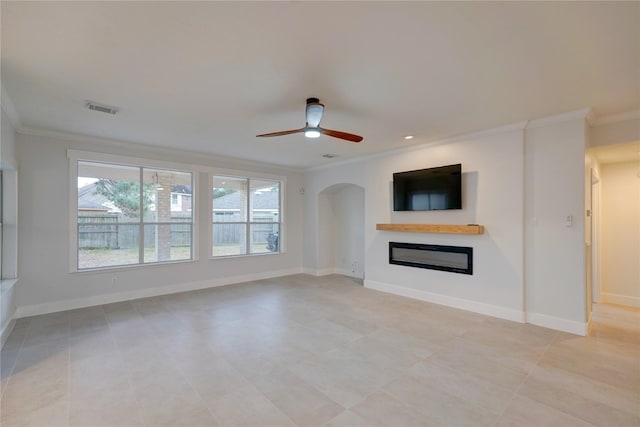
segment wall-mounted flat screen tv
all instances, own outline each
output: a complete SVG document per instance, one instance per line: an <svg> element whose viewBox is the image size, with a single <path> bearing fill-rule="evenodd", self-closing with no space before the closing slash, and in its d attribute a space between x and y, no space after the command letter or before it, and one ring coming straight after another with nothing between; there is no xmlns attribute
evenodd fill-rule
<svg viewBox="0 0 640 427"><path fill-rule="evenodd" d="M462 179L461 164L445 166L397 173L393 173L393 197L394 211L420 211L435 210L462 209Z"/></svg>

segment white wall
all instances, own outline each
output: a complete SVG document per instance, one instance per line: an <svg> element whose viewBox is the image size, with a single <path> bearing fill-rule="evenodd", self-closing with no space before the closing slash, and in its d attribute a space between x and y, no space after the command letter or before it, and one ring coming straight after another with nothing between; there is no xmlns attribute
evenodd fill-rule
<svg viewBox="0 0 640 427"><path fill-rule="evenodd" d="M305 270L317 270L318 236L318 194L325 188L341 183L350 183L365 187L365 286L513 320L524 321L584 335L587 331L583 216L584 196L585 111L534 121L527 130L522 123L450 140L382 154L312 170L306 174L305 221ZM463 210L420 212L392 212L392 176L394 172L446 165L462 162L463 174ZM464 275L388 264L388 241L466 246L474 247L474 275ZM484 235L455 235L375 231L376 223L483 224L486 230ZM566 215L572 215L572 227L565 227Z"/></svg>
<svg viewBox="0 0 640 427"><path fill-rule="evenodd" d="M640 301L640 158L638 161L601 165L602 199L602 244L601 248L602 264L602 301L639 307Z"/></svg>
<svg viewBox="0 0 640 427"><path fill-rule="evenodd" d="M527 206L526 210L527 268L527 291L526 300L528 320L533 323L554 328L579 331L587 323L585 275L584 209L585 203L585 126L583 118L569 121L532 123L527 131L526 148L526 167L527 173L525 188ZM569 224L566 217L571 217Z"/></svg>
<svg viewBox="0 0 640 427"><path fill-rule="evenodd" d="M20 232L19 265L21 276L17 295L18 315L21 316L195 288L213 286L260 278L301 272L303 197L299 192L303 176L298 172L255 163L229 160L200 154L88 138L84 139L74 136L41 135L20 133L18 137L18 158L22 167L19 172L20 184ZM286 240L286 253L257 256L210 260L206 226L204 220L207 216L209 188L205 173L199 173L199 212L201 220L199 249L201 258L196 262L146 266L96 272L69 273L69 202L68 198L69 172L67 149L73 149L242 170L287 176L284 216L286 222L283 235Z"/></svg>
<svg viewBox="0 0 640 427"><path fill-rule="evenodd" d="M15 294L17 282L17 163L15 155L16 137L16 132L4 109L1 110L0 163L3 175L3 181L2 202L3 206L2 255L2 276L0 282L0 344L3 344L14 326L12 321L16 307L15 300Z"/></svg>
<svg viewBox="0 0 640 427"><path fill-rule="evenodd" d="M506 132L464 139L445 144L425 146L414 150L395 152L358 161L340 164L335 167L310 171L306 177L306 211L310 213L317 211L316 201L318 193L330 186L341 183L351 183L365 188L365 260L365 285L371 287L489 313L514 320L522 320L523 266L523 243L522 226L523 214L522 175L523 153L522 130L511 130ZM463 166L464 205L461 211L393 212L391 190L393 172L446 165L461 162ZM474 248L474 275L470 276L388 264L388 241L469 246ZM381 232L375 230L376 223L479 223L486 226L486 234L479 236ZM314 250L322 250L307 244L305 255L305 268L314 269ZM305 232L312 233L305 238L317 241L318 236L313 235L315 217L307 214Z"/></svg>

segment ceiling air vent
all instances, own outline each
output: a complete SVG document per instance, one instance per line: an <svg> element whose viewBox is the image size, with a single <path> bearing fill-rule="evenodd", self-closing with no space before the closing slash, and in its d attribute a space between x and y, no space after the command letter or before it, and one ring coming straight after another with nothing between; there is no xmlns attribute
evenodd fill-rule
<svg viewBox="0 0 640 427"><path fill-rule="evenodd" d="M99 104L91 101L87 101L85 105L90 110L106 113L113 115L114 115L118 112L118 108L116 107L108 106L103 104Z"/></svg>
<svg viewBox="0 0 640 427"><path fill-rule="evenodd" d="M338 157L338 155L334 154L326 154L322 155L322 157L331 159L332 158Z"/></svg>

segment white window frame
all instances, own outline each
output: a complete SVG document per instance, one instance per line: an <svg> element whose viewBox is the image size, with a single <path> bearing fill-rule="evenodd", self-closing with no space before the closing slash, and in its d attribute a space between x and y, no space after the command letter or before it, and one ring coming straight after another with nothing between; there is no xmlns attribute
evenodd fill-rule
<svg viewBox="0 0 640 427"><path fill-rule="evenodd" d="M69 215L70 226L69 241L69 270L73 273L81 273L108 270L147 268L158 265L191 262L199 260L199 234L198 199L197 194L199 186L199 173L210 169L195 165L157 160L70 149L66 153L69 160ZM96 162L109 164L135 167L165 169L180 172L192 173L192 257L188 260L162 261L151 263L144 263L110 266L82 269L78 269L78 229L77 225L78 217L78 190L77 185L79 161Z"/></svg>
<svg viewBox="0 0 640 427"><path fill-rule="evenodd" d="M286 218L284 210L284 206L286 206L286 176L250 172L242 170L215 168L208 174L209 198L208 203L211 208L207 209L208 215L208 229L209 243L208 247L209 259L216 260L241 257L264 256L277 255L286 253L286 234L285 230ZM278 244L279 250L276 252L252 253L229 255L214 256L213 253L213 203L212 188L214 176L223 176L227 177L254 180L268 180L280 182L279 197L279 229ZM236 223L243 224L247 224L247 252L249 252L250 230L250 225L261 223L250 221L250 213L248 212L246 221L240 222L229 222L229 224ZM247 198L248 208L250 208L250 191L247 191Z"/></svg>

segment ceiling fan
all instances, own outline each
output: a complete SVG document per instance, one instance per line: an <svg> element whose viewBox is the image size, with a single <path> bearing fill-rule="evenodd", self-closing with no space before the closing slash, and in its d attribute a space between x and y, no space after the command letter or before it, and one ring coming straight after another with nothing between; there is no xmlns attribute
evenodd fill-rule
<svg viewBox="0 0 640 427"><path fill-rule="evenodd" d="M345 132L321 128L319 124L322 118L324 109L324 105L320 103L318 98L308 98L306 102L306 123L305 127L299 129L282 131L257 135L257 137L270 137L279 136L297 133L304 133L307 138L318 138L321 134L357 143L363 140L362 136L357 135Z"/></svg>

